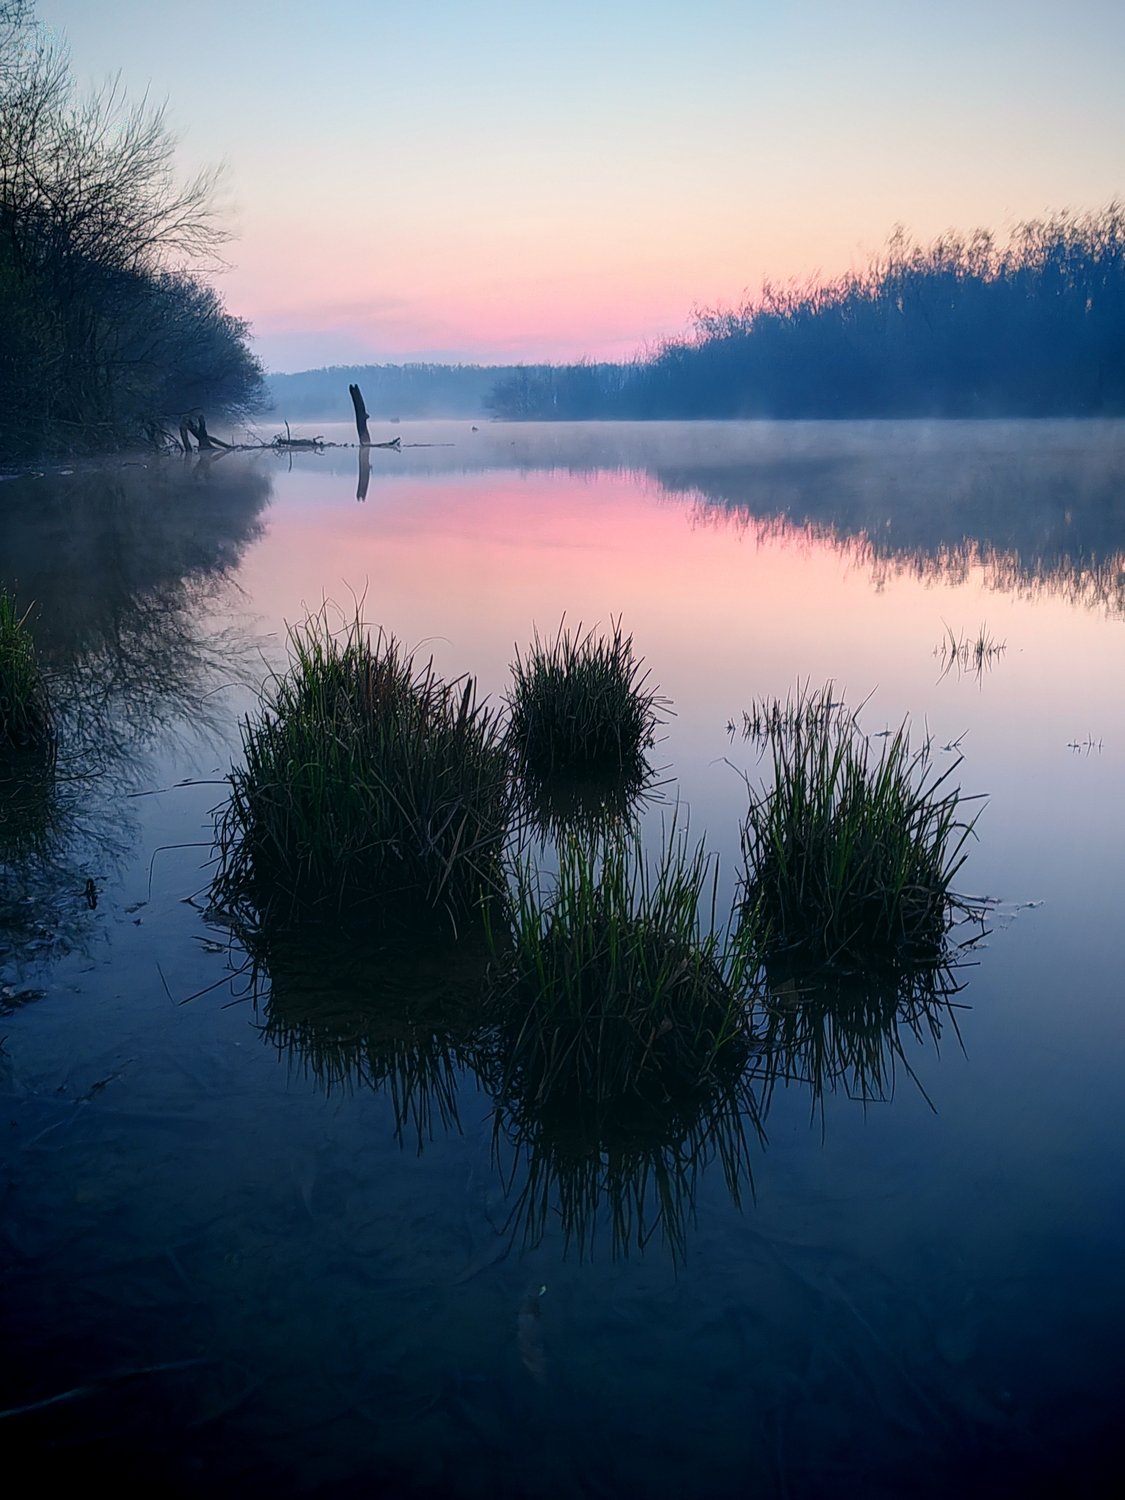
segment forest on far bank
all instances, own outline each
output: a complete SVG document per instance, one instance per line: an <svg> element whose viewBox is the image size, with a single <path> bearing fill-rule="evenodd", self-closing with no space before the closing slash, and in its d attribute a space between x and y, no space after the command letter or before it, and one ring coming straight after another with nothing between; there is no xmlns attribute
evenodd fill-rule
<svg viewBox="0 0 1125 1500"><path fill-rule="evenodd" d="M497 382L513 376L520 367L511 365L449 364L416 362L330 366L289 373L269 373L265 379L266 408L280 420L351 420L353 408L347 389L354 383L361 387L367 408L377 422L397 418L467 418L487 416L489 396Z"/></svg>
<svg viewBox="0 0 1125 1500"><path fill-rule="evenodd" d="M174 167L175 144L160 108L131 103L115 82L86 97L76 88L65 53L51 44L35 21L29 0L0 0L0 461L52 452L105 451L150 438L163 425L194 408L227 415L248 412L259 402L263 369L249 348L247 324L230 314L205 276L221 264L219 253L226 237L215 210L213 174L181 183Z"/></svg>
<svg viewBox="0 0 1125 1500"><path fill-rule="evenodd" d="M868 268L830 280L767 286L736 308L699 310L690 337L665 341L653 356L625 364L526 365L498 379L488 399L490 414L509 419L1016 417L1115 415L1125 413L1125 209L1117 202L1089 214L1063 212L1020 225L1003 245L986 229L964 236L950 233L925 246L898 230Z"/></svg>

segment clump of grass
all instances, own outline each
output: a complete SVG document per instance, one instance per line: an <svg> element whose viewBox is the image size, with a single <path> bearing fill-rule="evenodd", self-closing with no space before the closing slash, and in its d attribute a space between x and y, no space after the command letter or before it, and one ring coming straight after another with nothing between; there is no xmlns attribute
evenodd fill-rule
<svg viewBox="0 0 1125 1500"><path fill-rule="evenodd" d="M538 873L519 863L513 884L511 949L497 968L497 994L503 1055L501 1093L520 1097L542 1117L544 1110L598 1117L619 1107L698 1096L743 1060L742 1012L737 982L714 930L715 873L701 844L690 850L675 831L654 868L647 862L635 830L592 845L574 836L562 839L557 878L545 894ZM700 909L710 900L712 922L704 927Z"/></svg>
<svg viewBox="0 0 1125 1500"><path fill-rule="evenodd" d="M632 636L623 635L620 619L611 622L609 634L569 629L563 621L553 639L542 640L537 633L525 657L518 652L512 666L513 684L507 699L510 712L509 735L519 764L541 780L557 776L615 775L640 783L649 774L644 752L652 745L664 702L648 684L649 674L634 654Z"/></svg>
<svg viewBox="0 0 1125 1500"><path fill-rule="evenodd" d="M795 732L799 722L806 722L815 715L826 720L840 717L848 723L854 716L848 714L843 701L834 701L829 693L811 697L806 686L798 685L796 690L789 693L784 700L773 698L759 700L742 713L742 737L764 749L773 739ZM727 728L732 740L737 728L735 722L730 719Z"/></svg>
<svg viewBox="0 0 1125 1500"><path fill-rule="evenodd" d="M290 631L288 671L272 680L260 713L242 724L245 765L230 772L231 795L217 825L218 865L211 898L219 910L269 924L316 921L357 921L368 927L393 928L417 921L460 930L502 886L501 857L507 834L512 796L498 715L475 702L472 678L446 683L381 630L373 639L358 616L334 632L324 608Z"/></svg>
<svg viewBox="0 0 1125 1500"><path fill-rule="evenodd" d="M974 638L964 633L958 634L951 626L945 625L945 634L933 653L942 661L942 678L955 669L958 676L970 674L980 680L1006 650L1006 643L995 638L983 622Z"/></svg>
<svg viewBox="0 0 1125 1500"><path fill-rule="evenodd" d="M27 754L53 762L56 750L56 736L49 696L27 620L29 612L19 613L13 596L0 586L0 754Z"/></svg>
<svg viewBox="0 0 1125 1500"><path fill-rule="evenodd" d="M975 821L964 817L966 798L950 783L960 759L941 773L932 766L930 740L911 750L907 724L882 737L877 751L852 717L831 710L831 687L815 692L804 691L799 710L769 729L766 750L772 760L772 785L750 791L750 806L743 834L744 873L741 906L746 930L768 955L794 951L807 961L857 967L935 963L941 959L950 922L966 905L953 892L952 883L965 858L963 848Z"/></svg>

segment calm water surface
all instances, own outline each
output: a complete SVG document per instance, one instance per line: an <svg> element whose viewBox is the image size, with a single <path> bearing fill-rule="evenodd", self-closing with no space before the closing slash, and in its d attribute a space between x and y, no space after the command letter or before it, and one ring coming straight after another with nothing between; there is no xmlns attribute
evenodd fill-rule
<svg viewBox="0 0 1125 1500"><path fill-rule="evenodd" d="M2 1433L59 1479L111 1472L123 1493L656 1497L1092 1493L1120 1415L1125 1314L1123 1169L1125 658L1125 428L1120 424L847 424L509 427L403 423L401 454L334 449L289 459L268 453L80 469L0 483L0 577L38 605L37 629L64 722L59 787L37 829L6 808L0 855ZM909 716L968 792L989 794L960 887L998 902L950 1025L886 1038L883 1099L845 1067L758 1093L763 1129L703 1119L660 1153L599 1164L552 1158L545 1194L525 1191L538 1163L508 1133L468 1027L431 1037L386 1015L440 976L386 975L361 1055L281 988L252 987L238 951L204 913L212 811L238 744L237 720L305 608L358 595L368 618L501 695L515 646L559 622L624 620L674 711L658 749L664 800L644 815L652 839L675 811L719 858L721 902L733 896L747 773L760 774L740 717L755 698L832 680L874 733ZM943 671L939 642L984 628L1003 649L978 670ZM323 960L321 988L347 987L347 953Z"/></svg>

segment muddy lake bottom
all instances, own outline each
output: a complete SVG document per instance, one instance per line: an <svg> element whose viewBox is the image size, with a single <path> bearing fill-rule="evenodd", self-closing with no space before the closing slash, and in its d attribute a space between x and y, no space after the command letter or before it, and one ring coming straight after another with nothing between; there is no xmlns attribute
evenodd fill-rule
<svg viewBox="0 0 1125 1500"><path fill-rule="evenodd" d="M402 450L114 460L0 482L0 579L29 604L60 717L59 769L40 821L0 805L0 1329L0 1433L44 1480L111 1480L121 1494L685 1497L1099 1494L1118 1439L1125 1342L1124 924L1125 423L491 424L401 423ZM661 788L641 817L654 848L674 817L718 859L720 913L734 900L748 787L766 774L742 717L756 700L831 682L874 737L908 720L984 804L958 887L993 904L940 1027L889 1025L877 1086L840 1052L798 1060L745 1124L733 1178L714 1133L683 1131L660 1153L580 1163L562 1152L540 1178L467 1035L424 1040L387 1017L410 974L378 983L382 1011L350 1052L267 982L207 910L213 816L263 678L285 662L285 628L328 599L419 647L448 678L469 671L496 702L533 630L622 619L672 709L653 754Z"/></svg>

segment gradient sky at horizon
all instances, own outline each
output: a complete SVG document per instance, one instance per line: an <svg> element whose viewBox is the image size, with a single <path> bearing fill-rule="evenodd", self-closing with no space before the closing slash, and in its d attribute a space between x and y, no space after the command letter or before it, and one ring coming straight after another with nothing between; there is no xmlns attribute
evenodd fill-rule
<svg viewBox="0 0 1125 1500"><path fill-rule="evenodd" d="M94 84L118 72L131 96L167 102L185 170L224 161L223 210L235 237L220 285L230 309L249 320L270 369L411 359L502 361L627 356L688 327L692 306L736 303L764 280L836 274L868 260L898 223L925 240L949 228L1007 231L1018 221L1062 208L1095 209L1125 195L1125 4L1115 0L792 0L571 0L565 7L531 0L338 0L319 10L285 0L113 0L38 0L38 18L68 45L77 79Z"/></svg>

